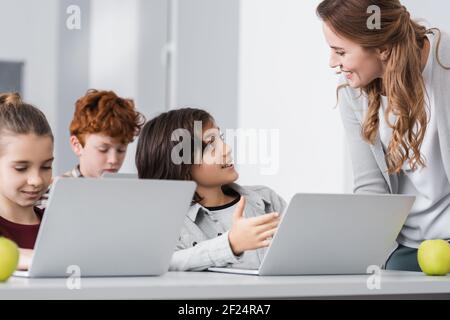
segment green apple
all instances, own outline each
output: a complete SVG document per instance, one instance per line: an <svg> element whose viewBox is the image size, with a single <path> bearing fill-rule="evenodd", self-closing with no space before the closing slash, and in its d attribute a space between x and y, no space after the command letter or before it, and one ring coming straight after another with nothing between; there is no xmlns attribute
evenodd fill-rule
<svg viewBox="0 0 450 320"><path fill-rule="evenodd" d="M417 255L419 265L421 269L425 274L433 276L443 276L447 275L450 271L450 245L447 241L443 240L427 240L423 241L419 247Z"/></svg>
<svg viewBox="0 0 450 320"><path fill-rule="evenodd" d="M6 281L12 274L16 270L19 259L19 250L16 244L12 241L6 238L0 236L0 282Z"/></svg>

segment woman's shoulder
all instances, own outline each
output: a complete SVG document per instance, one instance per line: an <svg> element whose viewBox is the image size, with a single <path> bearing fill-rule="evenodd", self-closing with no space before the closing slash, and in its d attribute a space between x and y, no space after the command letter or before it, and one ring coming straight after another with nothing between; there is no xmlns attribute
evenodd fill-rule
<svg viewBox="0 0 450 320"><path fill-rule="evenodd" d="M361 89L357 88L354 88L349 85L347 80L344 74L340 74L338 78L337 85L337 98L339 99L343 99L347 101L349 101L356 100L356 101L364 99L365 97Z"/></svg>
<svg viewBox="0 0 450 320"><path fill-rule="evenodd" d="M347 82L344 76L340 75L337 85L336 94L336 100L337 98L336 106L344 120L358 121L362 121L364 115L368 108L368 103L367 96L363 93L361 89L356 88L352 88Z"/></svg>

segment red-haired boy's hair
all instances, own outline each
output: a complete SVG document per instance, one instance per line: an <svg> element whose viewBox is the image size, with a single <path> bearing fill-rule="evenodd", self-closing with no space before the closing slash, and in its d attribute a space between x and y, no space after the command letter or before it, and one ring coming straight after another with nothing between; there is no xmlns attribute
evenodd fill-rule
<svg viewBox="0 0 450 320"><path fill-rule="evenodd" d="M70 134L75 136L79 139L80 143L84 146L86 134L101 134L115 138L120 139L121 143L127 144L133 141L136 136L138 136L141 129L145 121L145 117L135 109L135 105L133 100L119 97L112 91L100 91L91 89L82 97L77 100L74 115L70 125Z"/></svg>

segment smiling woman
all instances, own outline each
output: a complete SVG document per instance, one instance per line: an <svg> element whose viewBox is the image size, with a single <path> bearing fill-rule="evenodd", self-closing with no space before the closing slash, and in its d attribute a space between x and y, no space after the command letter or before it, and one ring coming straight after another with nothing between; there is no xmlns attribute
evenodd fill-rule
<svg viewBox="0 0 450 320"><path fill-rule="evenodd" d="M338 89L338 101L351 153L354 175L354 193L387 193L412 194L416 196L415 204L397 240L399 246L387 262L387 268L420 271L416 257L418 245L425 239L450 239L450 112L444 107L450 105L450 74L442 59L450 57L450 37L438 29L428 29L412 20L406 7L396 0L324 0L317 6L317 14L323 21L323 32L331 50L330 67L337 68L341 75ZM373 17L369 7L378 7L380 28L368 28L368 21Z"/></svg>
<svg viewBox="0 0 450 320"><path fill-rule="evenodd" d="M31 255L40 225L43 211L34 206L37 201L47 189L51 181L53 156L53 137L50 127L44 114L34 106L23 102L18 94L0 94L0 225L0 234L16 242L20 249L21 254L19 268L27 268L26 262Z"/></svg>
<svg viewBox="0 0 450 320"><path fill-rule="evenodd" d="M386 114L392 113L399 116L398 120L393 127L393 135L388 147L387 158L389 173L399 172L403 162L408 161L412 169L425 164L419 149L424 137L427 119L424 106L425 100L425 85L422 73L428 56L429 42L426 36L427 29L410 19L409 11L396 0L384 1L323 1L316 10L324 22L324 34L332 50L330 61L330 67L339 68L345 75L349 86L362 89L368 95L368 111L363 126L363 136L368 142L373 143L375 139L379 122L379 117L378 113L382 94L388 97L389 103L386 109ZM381 24L380 29L369 29L366 24L370 16L366 9L375 3L380 8ZM413 126L418 128L416 132L412 132Z"/></svg>

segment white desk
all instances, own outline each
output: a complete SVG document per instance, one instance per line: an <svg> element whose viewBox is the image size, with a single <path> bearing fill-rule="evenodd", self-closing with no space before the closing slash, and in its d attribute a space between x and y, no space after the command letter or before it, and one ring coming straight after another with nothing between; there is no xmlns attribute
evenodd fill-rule
<svg viewBox="0 0 450 320"><path fill-rule="evenodd" d="M0 284L0 299L175 299L179 300L188 299L260 299L269 298L273 299L284 298L380 298L441 298L450 299L450 275L445 277L430 277L420 273L392 271L381 271L380 289L369 290L367 286L368 275L330 276L295 276L263 277L202 272L170 272L160 277L124 278L81 278L81 289L68 289L66 283L68 279L38 279L10 278L8 282Z"/></svg>

